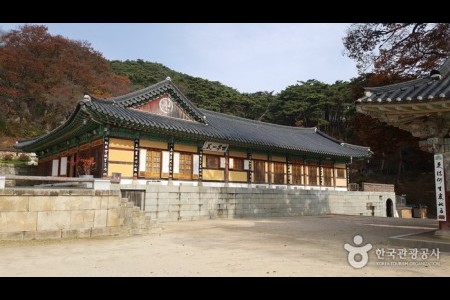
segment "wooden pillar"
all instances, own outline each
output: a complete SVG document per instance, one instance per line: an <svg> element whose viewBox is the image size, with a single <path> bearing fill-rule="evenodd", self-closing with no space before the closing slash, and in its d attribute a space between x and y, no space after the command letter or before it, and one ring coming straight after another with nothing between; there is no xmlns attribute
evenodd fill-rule
<svg viewBox="0 0 450 300"><path fill-rule="evenodd" d="M201 146L199 148L198 146L199 163L199 176L198 181L201 182L202 182L203 163L203 150Z"/></svg>
<svg viewBox="0 0 450 300"><path fill-rule="evenodd" d="M250 184L252 183L253 172L252 167L252 154L250 151L248 152L247 153L248 166L247 177L247 183Z"/></svg>
<svg viewBox="0 0 450 300"><path fill-rule="evenodd" d="M78 137L76 144L76 148L75 161L75 165L78 165L79 162L81 157L80 156L80 140ZM78 177L80 175L79 172L79 171L77 166L75 169L75 177ZM51 174L52 173L48 174L51 175Z"/></svg>
<svg viewBox="0 0 450 300"><path fill-rule="evenodd" d="M68 177L74 177L74 171L73 173L74 167L74 154L72 153L68 155L69 162Z"/></svg>
<svg viewBox="0 0 450 300"><path fill-rule="evenodd" d="M229 152L228 150L224 152L225 161L224 178L226 180L224 180L227 187L229 180Z"/></svg>
<svg viewBox="0 0 450 300"><path fill-rule="evenodd" d="M102 171L102 176L103 178L108 177L108 171L109 153L109 135L107 134L105 134L103 138L103 150Z"/></svg>
<svg viewBox="0 0 450 300"><path fill-rule="evenodd" d="M306 175L307 171L306 160L307 159L303 158L302 172L303 180L303 184L304 190L306 186L307 174Z"/></svg>
<svg viewBox="0 0 450 300"><path fill-rule="evenodd" d="M333 161L332 166L332 173L333 187L335 191L336 189L336 174L335 161Z"/></svg>
<svg viewBox="0 0 450 300"><path fill-rule="evenodd" d="M323 164L321 159L319 162L319 184L320 190L323 185Z"/></svg>
<svg viewBox="0 0 450 300"><path fill-rule="evenodd" d="M350 181L350 175L349 168L349 164L346 164L346 172L347 188L348 188Z"/></svg>
<svg viewBox="0 0 450 300"><path fill-rule="evenodd" d="M287 186L290 186L291 184L291 177L290 179L291 173L291 168L290 161L288 156L286 156L286 182Z"/></svg>
<svg viewBox="0 0 450 300"><path fill-rule="evenodd" d="M267 171L268 178L268 182L267 182L269 185L270 186L272 182L272 155L270 154L267 155L268 173Z"/></svg>
<svg viewBox="0 0 450 300"><path fill-rule="evenodd" d="M134 147L133 166L133 175L132 179L137 181L139 169L139 139L137 138L135 139L134 140Z"/></svg>
<svg viewBox="0 0 450 300"><path fill-rule="evenodd" d="M174 154L174 146L173 142L171 142L168 144L169 156L169 171L168 180L171 181L173 180L173 172Z"/></svg>

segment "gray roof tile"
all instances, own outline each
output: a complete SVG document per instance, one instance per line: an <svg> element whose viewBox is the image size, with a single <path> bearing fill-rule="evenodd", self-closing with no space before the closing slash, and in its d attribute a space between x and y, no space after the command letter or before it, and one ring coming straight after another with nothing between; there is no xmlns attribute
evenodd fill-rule
<svg viewBox="0 0 450 300"><path fill-rule="evenodd" d="M75 120L78 113L88 113L92 119L98 123L113 124L127 128L153 132L163 130L163 134L180 135L189 135L191 139L201 140L222 141L237 145L256 149L264 147L274 149L278 151L291 151L305 153L314 153L322 155L340 157L365 157L369 155L369 148L341 143L341 142L319 131L315 128L305 128L284 126L251 120L197 108L167 79L150 87L123 96L112 98L108 100L94 98L90 101L81 101L71 118L65 123L65 127ZM198 121L192 121L162 116L139 110L133 108L150 100L148 94L159 95L153 91L163 89L176 96L176 100L181 102L184 106ZM32 149L34 144L54 138L64 129L64 125L45 135L32 140L19 143L16 148Z"/></svg>
<svg viewBox="0 0 450 300"><path fill-rule="evenodd" d="M415 102L439 100L442 98L450 98L450 56L438 70L441 76L440 80L429 77L416 79L401 83L377 87L371 87L365 88L366 95L357 100L357 104L372 103L381 104L394 103Z"/></svg>

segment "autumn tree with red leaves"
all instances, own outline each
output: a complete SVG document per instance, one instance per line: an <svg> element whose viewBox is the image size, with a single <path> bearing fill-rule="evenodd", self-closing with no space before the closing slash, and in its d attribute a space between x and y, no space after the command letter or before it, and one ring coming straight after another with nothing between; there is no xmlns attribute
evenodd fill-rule
<svg viewBox="0 0 450 300"><path fill-rule="evenodd" d="M366 73L372 69L374 73L410 75L418 76L438 67L447 57L450 53L450 42L448 38L450 35L450 23L355 23L350 26L343 40L347 56L355 60L358 68L361 73Z"/></svg>
<svg viewBox="0 0 450 300"><path fill-rule="evenodd" d="M123 94L129 91L131 85L128 78L124 76L116 75L112 70L109 62L87 42L70 40L60 35L51 35L46 26L25 25L0 36L0 112L0 136L15 136L22 137L39 135L58 126L68 117L85 92L97 97L108 97Z"/></svg>

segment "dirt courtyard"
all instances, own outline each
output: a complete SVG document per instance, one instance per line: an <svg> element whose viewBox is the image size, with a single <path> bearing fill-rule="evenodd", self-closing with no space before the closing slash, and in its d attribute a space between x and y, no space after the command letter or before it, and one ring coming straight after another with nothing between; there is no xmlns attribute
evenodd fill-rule
<svg viewBox="0 0 450 300"><path fill-rule="evenodd" d="M448 276L450 272L450 254L441 252L437 265L381 266L375 253L376 249L388 250L396 247L386 245L387 238L391 236L425 231L435 229L438 223L434 220L420 219L403 219L335 215L280 218L211 220L185 222L161 223L161 229L147 235L120 238L114 237L90 239L17 242L0 242L0 276ZM369 243L374 247L369 251L369 264L361 269L354 269L347 261L347 252L344 248L345 242L353 245L353 237L357 233L365 239L362 245ZM386 261L402 261L397 256L394 260L386 257ZM424 261L437 261L435 257Z"/></svg>

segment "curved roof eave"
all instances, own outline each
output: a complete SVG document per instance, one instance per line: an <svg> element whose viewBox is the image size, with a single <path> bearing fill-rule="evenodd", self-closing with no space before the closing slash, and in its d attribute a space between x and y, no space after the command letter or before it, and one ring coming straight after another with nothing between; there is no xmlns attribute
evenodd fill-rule
<svg viewBox="0 0 450 300"><path fill-rule="evenodd" d="M152 132L158 132L162 134L184 135L194 139L206 139L224 142L245 147L274 149L278 151L291 152L314 153L322 156L345 157L365 157L369 155L369 148L356 146L352 148L344 146L342 142L314 128L293 127L262 122L196 108L189 102L199 113L202 117L207 119L207 123L197 122L173 118L133 109L134 98L139 98L142 93L148 93L162 86L179 94L183 101L189 101L171 82L166 80L148 88L108 100L91 98L91 100L82 99L66 122L47 134L40 137L20 142L16 147L27 151L41 147L45 144L49 145L52 141L57 142L61 140L61 135L67 136L76 131L76 127L83 120L87 120L91 123L95 123L116 125L131 129Z"/></svg>

